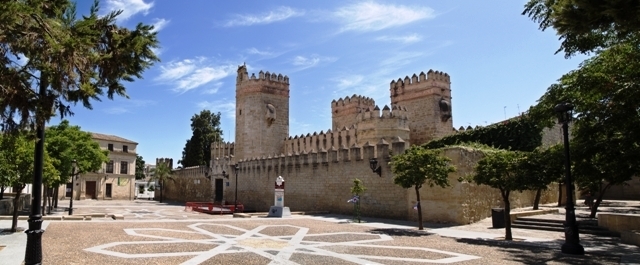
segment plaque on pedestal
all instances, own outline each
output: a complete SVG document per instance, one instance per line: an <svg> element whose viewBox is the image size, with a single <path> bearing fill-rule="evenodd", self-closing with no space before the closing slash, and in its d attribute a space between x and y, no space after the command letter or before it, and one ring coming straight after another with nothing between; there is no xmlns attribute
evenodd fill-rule
<svg viewBox="0 0 640 265"><path fill-rule="evenodd" d="M284 207L284 180L280 175L276 180L275 184L274 205L275 206L271 206L267 217L290 217L291 213L289 207Z"/></svg>

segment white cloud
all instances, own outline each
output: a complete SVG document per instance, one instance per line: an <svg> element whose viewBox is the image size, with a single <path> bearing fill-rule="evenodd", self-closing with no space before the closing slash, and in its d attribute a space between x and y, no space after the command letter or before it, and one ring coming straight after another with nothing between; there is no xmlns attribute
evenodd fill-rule
<svg viewBox="0 0 640 265"><path fill-rule="evenodd" d="M285 20L293 17L300 16L304 15L304 11L292 9L293 8L283 6L269 12L257 15L237 15L234 19L227 21L224 25L225 27L242 26L248 26L256 24L267 24L271 23Z"/></svg>
<svg viewBox="0 0 640 265"><path fill-rule="evenodd" d="M360 84L364 78L362 75L355 75L347 78L341 78L335 79L333 80L337 82L337 87L340 88L349 88Z"/></svg>
<svg viewBox="0 0 640 265"><path fill-rule="evenodd" d="M419 35L414 33L414 34L402 36L381 36L377 38L376 39L376 40L381 41L395 42L408 43L412 43L420 41L423 38Z"/></svg>
<svg viewBox="0 0 640 265"><path fill-rule="evenodd" d="M294 66L298 66L300 68L297 70L301 70L313 67L318 65L321 63L328 63L333 62L337 60L337 58L331 57L322 57L315 55L313 55L308 57L302 56L297 56L293 58L291 62Z"/></svg>
<svg viewBox="0 0 640 265"><path fill-rule="evenodd" d="M210 63L206 58L200 57L193 59L187 59L176 62L170 62L160 67L161 74L155 79L159 81L169 83L174 86L174 91L183 93L211 82L224 78L233 73L234 69L232 65L215 65Z"/></svg>
<svg viewBox="0 0 640 265"><path fill-rule="evenodd" d="M218 83L213 84L213 86L209 88L207 88L204 92L203 90L203 94L216 94L222 86L223 84L222 82L218 82Z"/></svg>
<svg viewBox="0 0 640 265"><path fill-rule="evenodd" d="M333 12L333 15L339 19L343 24L341 31L376 31L391 27L401 26L416 21L435 17L433 9L426 7L409 7L401 5L388 5L380 4L370 1L355 4L343 7Z"/></svg>
<svg viewBox="0 0 640 265"><path fill-rule="evenodd" d="M201 109L207 109L212 111L213 112L220 112L222 115L231 119L235 119L235 111L236 107L235 105L235 101L222 100L218 100L216 101L204 101L197 103L198 108Z"/></svg>
<svg viewBox="0 0 640 265"><path fill-rule="evenodd" d="M139 13L143 13L144 15L148 14L149 10L154 6L154 2L145 3L144 0L107 0L105 4L107 12L122 10L122 13L118 17L119 20L124 21L135 15Z"/></svg>
<svg viewBox="0 0 640 265"><path fill-rule="evenodd" d="M261 51L256 48L251 48L246 51L250 54L254 54L264 56L270 56L274 54L274 53L266 51Z"/></svg>
<svg viewBox="0 0 640 265"><path fill-rule="evenodd" d="M156 32L157 32L164 28L165 27L170 23L170 20L167 20L163 18L155 18L153 24L155 33Z"/></svg>
<svg viewBox="0 0 640 265"><path fill-rule="evenodd" d="M114 107L106 109L103 111L108 114L122 114L130 112L129 110L123 107Z"/></svg>

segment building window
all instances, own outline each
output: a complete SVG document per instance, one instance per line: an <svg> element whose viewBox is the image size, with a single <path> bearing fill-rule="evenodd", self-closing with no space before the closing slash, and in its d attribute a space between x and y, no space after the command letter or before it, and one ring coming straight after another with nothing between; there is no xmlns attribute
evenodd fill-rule
<svg viewBox="0 0 640 265"><path fill-rule="evenodd" d="M112 197L112 185L111 183L107 183L105 189L105 197L110 198Z"/></svg>
<svg viewBox="0 0 640 265"><path fill-rule="evenodd" d="M106 166L106 173L113 173L114 169L114 161L112 160L108 162Z"/></svg>
<svg viewBox="0 0 640 265"><path fill-rule="evenodd" d="M120 174L127 174L128 164L128 162L126 161L122 161L121 163Z"/></svg>
<svg viewBox="0 0 640 265"><path fill-rule="evenodd" d="M108 149L109 151L113 151L113 144L108 144Z"/></svg>
<svg viewBox="0 0 640 265"><path fill-rule="evenodd" d="M128 153L128 146L124 145L123 146L122 150L124 153Z"/></svg>
<svg viewBox="0 0 640 265"><path fill-rule="evenodd" d="M72 183L67 183L66 186L65 198L66 197L68 198L72 196Z"/></svg>

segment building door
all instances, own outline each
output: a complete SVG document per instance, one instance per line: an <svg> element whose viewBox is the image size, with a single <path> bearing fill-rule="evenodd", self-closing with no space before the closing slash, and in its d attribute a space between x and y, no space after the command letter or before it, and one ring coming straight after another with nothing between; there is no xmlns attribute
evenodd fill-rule
<svg viewBox="0 0 640 265"><path fill-rule="evenodd" d="M222 201L223 197L223 179L215 179L215 196L214 201Z"/></svg>
<svg viewBox="0 0 640 265"><path fill-rule="evenodd" d="M96 199L96 181L86 181L86 191L85 195L87 199Z"/></svg>
<svg viewBox="0 0 640 265"><path fill-rule="evenodd" d="M105 189L105 196L108 198L112 198L112 185L111 183L107 183Z"/></svg>

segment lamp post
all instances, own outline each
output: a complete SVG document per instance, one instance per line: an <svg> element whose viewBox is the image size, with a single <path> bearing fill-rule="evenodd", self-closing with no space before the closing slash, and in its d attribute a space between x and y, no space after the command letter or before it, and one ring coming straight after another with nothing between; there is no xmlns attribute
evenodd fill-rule
<svg viewBox="0 0 640 265"><path fill-rule="evenodd" d="M237 212L237 203L238 185L238 177L239 165L237 164L234 165L235 173L235 192L234 209L234 213Z"/></svg>
<svg viewBox="0 0 640 265"><path fill-rule="evenodd" d="M374 173L377 173L381 178L381 168L378 164L378 162L376 158L370 158L369 163L370 161L370 167Z"/></svg>
<svg viewBox="0 0 640 265"><path fill-rule="evenodd" d="M557 112L558 118L558 122L562 124L564 145L565 161L565 183L566 191L565 220L564 224L565 236L565 242L561 248L561 252L567 254L580 255L584 255L584 249L579 242L579 232L575 214L574 199L574 186L571 174L570 154L568 132L568 124L571 119L574 106L568 103L562 103L555 106L554 110Z"/></svg>
<svg viewBox="0 0 640 265"><path fill-rule="evenodd" d="M78 162L74 159L72 162L72 172L71 177L72 183L71 192L70 203L69 208L68 215L73 215L73 199L75 183L75 175L77 163Z"/></svg>

